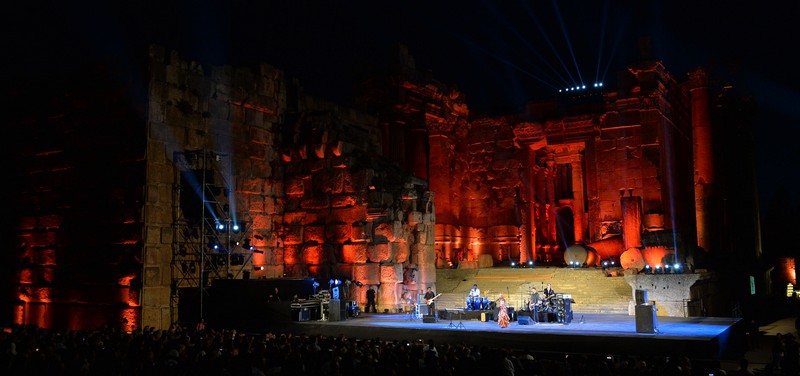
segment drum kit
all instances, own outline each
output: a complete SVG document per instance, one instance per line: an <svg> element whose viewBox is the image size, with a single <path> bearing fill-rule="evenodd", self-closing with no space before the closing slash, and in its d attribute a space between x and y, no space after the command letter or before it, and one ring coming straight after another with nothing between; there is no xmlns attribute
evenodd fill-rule
<svg viewBox="0 0 800 376"><path fill-rule="evenodd" d="M540 312L555 313L557 310L557 300L555 296L546 299L542 299L539 303L537 307L536 311ZM533 307L530 308L533 310Z"/></svg>

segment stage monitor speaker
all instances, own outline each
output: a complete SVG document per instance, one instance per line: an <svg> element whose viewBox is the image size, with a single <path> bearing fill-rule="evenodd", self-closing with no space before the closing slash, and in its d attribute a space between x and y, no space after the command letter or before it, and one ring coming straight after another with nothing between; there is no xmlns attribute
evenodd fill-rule
<svg viewBox="0 0 800 376"><path fill-rule="evenodd" d="M654 305L641 304L643 305L637 305L635 309L636 327L636 333L655 333L656 325L656 311Z"/></svg>
<svg viewBox="0 0 800 376"><path fill-rule="evenodd" d="M435 316L431 315L424 315L423 318L423 323L434 323L437 321Z"/></svg>
<svg viewBox="0 0 800 376"><path fill-rule="evenodd" d="M635 304L638 305L646 304L649 302L648 295L648 291L643 289L636 289L635 292Z"/></svg>
<svg viewBox="0 0 800 376"><path fill-rule="evenodd" d="M518 321L519 325L529 325L532 317L524 315L519 315L518 317Z"/></svg>

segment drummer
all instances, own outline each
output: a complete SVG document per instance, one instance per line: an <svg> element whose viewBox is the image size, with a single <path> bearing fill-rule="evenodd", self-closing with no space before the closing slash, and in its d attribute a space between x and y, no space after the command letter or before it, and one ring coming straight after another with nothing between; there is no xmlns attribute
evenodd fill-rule
<svg viewBox="0 0 800 376"><path fill-rule="evenodd" d="M468 296L472 298L479 298L481 294L480 289L479 289L477 284L475 283L470 291Z"/></svg>
<svg viewBox="0 0 800 376"><path fill-rule="evenodd" d="M467 308L470 310L476 310L480 309L480 305L481 299L480 294L480 290L475 283L472 288L469 292L467 298Z"/></svg>

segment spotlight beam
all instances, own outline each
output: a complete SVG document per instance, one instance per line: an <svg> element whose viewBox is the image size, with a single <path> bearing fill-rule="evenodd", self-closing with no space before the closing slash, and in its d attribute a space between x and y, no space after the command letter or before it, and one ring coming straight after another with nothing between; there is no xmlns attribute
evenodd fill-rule
<svg viewBox="0 0 800 376"><path fill-rule="evenodd" d="M556 85L544 80L538 76L521 68L513 63L507 60L500 57L484 48L483 47L463 38L462 37L462 42L463 42L493 58L502 63L524 74L529 77L534 79L552 88L557 90L558 88Z"/></svg>
<svg viewBox="0 0 800 376"><path fill-rule="evenodd" d="M551 4L552 3L559 22L564 39L569 49L569 51L576 69L579 80L577 83L580 85L584 84L584 82L580 72L580 68L577 62L569 35L567 31L559 8L556 0L551 0Z"/></svg>
<svg viewBox="0 0 800 376"><path fill-rule="evenodd" d="M500 24L506 27L504 28L514 34L517 38L527 49L530 52L545 66L555 75L557 79L567 83L567 79L561 75L561 71L555 68L550 62L546 60L536 47L535 47L515 28L507 27L513 23L506 18L508 17L502 17ZM524 2L520 4L524 6L529 15L540 34L547 39L544 31L538 19L530 8L529 4ZM492 13L495 14L496 18L500 19L501 15L493 8L491 8ZM547 42L554 49L548 38ZM550 86L554 87L557 85L552 85Z"/></svg>
<svg viewBox="0 0 800 376"><path fill-rule="evenodd" d="M608 20L609 3L604 1L603 7L601 29L599 34L599 38L598 45L599 45L598 52L597 62L595 70L595 78L594 82L600 82L605 81L600 79L600 68L601 64L606 32L606 28Z"/></svg>
<svg viewBox="0 0 800 376"><path fill-rule="evenodd" d="M544 41L545 41L564 70L574 85L575 80L570 73L560 55L545 31L541 25L538 19L534 14L529 5L525 4L529 14L533 20L538 30ZM561 87L568 86L573 86L569 85L569 81L565 79L563 83L568 85L561 85ZM558 76L563 79L563 76L559 75ZM556 90L557 88L554 86Z"/></svg>

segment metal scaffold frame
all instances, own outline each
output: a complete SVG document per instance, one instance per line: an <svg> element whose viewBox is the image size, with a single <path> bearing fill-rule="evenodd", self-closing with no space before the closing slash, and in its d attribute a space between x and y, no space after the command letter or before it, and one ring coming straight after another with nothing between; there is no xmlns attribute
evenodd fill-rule
<svg viewBox="0 0 800 376"><path fill-rule="evenodd" d="M179 322L180 291L197 290L199 302L199 320L205 317L204 302L208 296L208 289L214 279L232 279L239 278L252 271L252 248L249 244L249 222L236 215L230 174L231 168L230 156L205 150L175 151L173 157L176 170L175 185L173 191L173 239L172 243L170 311L172 324Z"/></svg>

